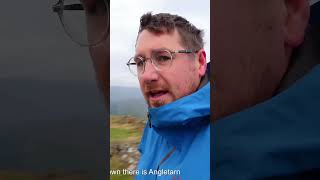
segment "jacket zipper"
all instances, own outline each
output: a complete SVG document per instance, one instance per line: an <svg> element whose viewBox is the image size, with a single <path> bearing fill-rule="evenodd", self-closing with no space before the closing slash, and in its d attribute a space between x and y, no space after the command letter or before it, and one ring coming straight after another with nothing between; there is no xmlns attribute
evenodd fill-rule
<svg viewBox="0 0 320 180"><path fill-rule="evenodd" d="M167 154L166 155L160 162L157 167L157 172L159 171L160 165L164 163L173 153L176 149L176 147L172 147L174 148ZM147 112L147 116L149 124L149 128L152 128L151 116L149 112ZM155 179L157 180L157 176L158 177L157 175Z"/></svg>
<svg viewBox="0 0 320 180"><path fill-rule="evenodd" d="M167 155L166 153L166 155L160 162L157 167L157 173L159 171L160 165L162 165L168 158L169 160L169 158L173 153L176 149L175 145L169 152ZM157 176L158 178L157 174L155 180L157 180Z"/></svg>
<svg viewBox="0 0 320 180"><path fill-rule="evenodd" d="M147 116L149 124L149 128L152 128L151 119L150 113L148 112L147 111Z"/></svg>

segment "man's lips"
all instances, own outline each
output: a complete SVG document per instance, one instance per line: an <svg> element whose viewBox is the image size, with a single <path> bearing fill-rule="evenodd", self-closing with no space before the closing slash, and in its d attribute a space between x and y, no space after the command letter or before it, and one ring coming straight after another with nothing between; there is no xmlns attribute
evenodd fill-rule
<svg viewBox="0 0 320 180"><path fill-rule="evenodd" d="M153 90L148 92L148 97L149 95L150 100L156 100L162 97L162 96L167 94L169 92L166 90Z"/></svg>

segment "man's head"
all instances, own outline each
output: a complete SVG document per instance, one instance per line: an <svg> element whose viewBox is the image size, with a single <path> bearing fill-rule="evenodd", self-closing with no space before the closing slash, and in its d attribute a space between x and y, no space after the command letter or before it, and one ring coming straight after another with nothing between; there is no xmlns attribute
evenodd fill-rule
<svg viewBox="0 0 320 180"><path fill-rule="evenodd" d="M144 66L144 69L139 71L139 69L137 74L141 90L150 108L151 107L158 107L171 102L195 92L198 88L202 77L205 73L206 69L206 55L203 46L202 31L198 29L185 19L179 16L162 13L153 15L150 13L141 16L139 32L137 38L134 62L137 63L137 68Z"/></svg>
<svg viewBox="0 0 320 180"><path fill-rule="evenodd" d="M214 90L213 98L214 118L217 119L252 106L256 104L264 101L272 97L276 91L287 70L293 50L301 44L303 40L309 17L309 0L244 0L240 1L236 0L221 0L214 1L213 18L213 28L214 34L213 38L214 56L213 72Z"/></svg>

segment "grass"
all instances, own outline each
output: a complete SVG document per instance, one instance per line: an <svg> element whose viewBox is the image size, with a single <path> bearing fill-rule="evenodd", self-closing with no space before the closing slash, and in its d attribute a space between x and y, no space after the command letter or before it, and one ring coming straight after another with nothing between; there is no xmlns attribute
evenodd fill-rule
<svg viewBox="0 0 320 180"><path fill-rule="evenodd" d="M111 180L131 180L135 179L131 176L127 175L114 175L110 176L111 178Z"/></svg>
<svg viewBox="0 0 320 180"><path fill-rule="evenodd" d="M121 170L126 168L124 164L122 163L121 162L119 157L115 156L114 156L110 159L111 171L112 169L115 170ZM110 175L110 179L113 180L133 180L133 176L127 175Z"/></svg>
<svg viewBox="0 0 320 180"><path fill-rule="evenodd" d="M118 140L122 140L127 139L131 137L137 137L141 134L138 132L134 131L130 129L116 128L110 128L110 141L113 142Z"/></svg>
<svg viewBox="0 0 320 180"><path fill-rule="evenodd" d="M138 143L140 140L144 126L144 123L140 120L134 117L120 116L111 116L110 120L110 140L111 144L119 142L120 143L130 143L134 142Z"/></svg>
<svg viewBox="0 0 320 180"><path fill-rule="evenodd" d="M144 126L145 124L140 120L134 117L126 116L111 116L110 119L110 143L113 144L121 144L126 143L131 144L136 143L137 145L140 141L140 140ZM129 166L128 165L123 163L120 158L117 154L114 154L110 160L110 168L114 170L120 170L125 169ZM112 180L133 180L134 178L133 176L127 175L111 175L110 178Z"/></svg>

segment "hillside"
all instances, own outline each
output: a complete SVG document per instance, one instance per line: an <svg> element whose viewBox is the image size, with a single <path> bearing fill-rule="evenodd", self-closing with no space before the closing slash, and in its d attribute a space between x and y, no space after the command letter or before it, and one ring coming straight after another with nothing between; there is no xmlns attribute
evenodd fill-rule
<svg viewBox="0 0 320 180"><path fill-rule="evenodd" d="M136 169L136 166L140 156L140 154L138 151L138 147L145 124L144 120L131 116L111 116L110 119L110 173L118 170L122 171L124 169L128 169L132 170ZM110 176L112 180L129 180L133 179L133 176L126 176L122 175L114 175Z"/></svg>

